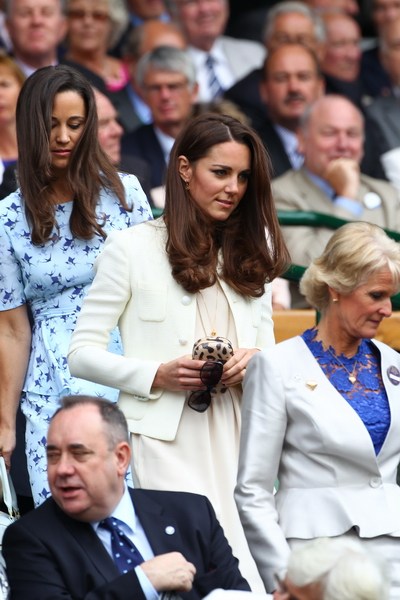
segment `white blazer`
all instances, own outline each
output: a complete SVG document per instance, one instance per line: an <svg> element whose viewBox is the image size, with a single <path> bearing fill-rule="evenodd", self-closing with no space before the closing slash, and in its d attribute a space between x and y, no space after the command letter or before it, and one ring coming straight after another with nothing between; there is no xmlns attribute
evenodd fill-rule
<svg viewBox="0 0 400 600"><path fill-rule="evenodd" d="M343 397L331 384L301 337L296 337L281 343L253 357L249 363L244 383L241 444L238 480L235 496L248 542L267 590L272 591L275 586L273 575L286 567L289 550L286 538L310 539L315 537L340 535L355 526L360 536L368 538L387 534L400 537L400 490L395 481L400 458L400 386L388 378L387 370L391 365L400 370L400 355L384 344L374 341L381 354L381 369L383 382L388 396L391 414L391 425L381 451L377 457L369 434L360 418ZM279 489L275 496L273 492L277 477L279 481Z"/></svg>
<svg viewBox="0 0 400 600"><path fill-rule="evenodd" d="M187 292L172 278L170 265L165 250L167 233L163 220L159 219L115 233L124 235L110 235L96 264L97 273L85 301L72 338L68 358L70 371L75 376L98 382L104 382L121 390L119 404L127 419L130 431L164 440L171 440L175 438L185 399L185 392L172 392L152 388L154 377L161 364L183 355L191 355L195 334L196 312L196 295ZM239 347L264 348L274 343L271 309L271 292L269 283L262 298L243 298L220 280L231 309L236 328ZM107 351L109 333L118 324L120 329L125 356L117 356Z"/></svg>

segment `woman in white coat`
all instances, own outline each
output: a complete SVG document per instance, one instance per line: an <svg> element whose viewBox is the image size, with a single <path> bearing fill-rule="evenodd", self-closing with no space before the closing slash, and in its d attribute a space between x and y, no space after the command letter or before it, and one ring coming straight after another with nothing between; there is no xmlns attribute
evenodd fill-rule
<svg viewBox="0 0 400 600"><path fill-rule="evenodd" d="M391 314L391 296L400 289L400 247L378 227L369 223L355 222L343 226L332 236L322 256L314 261L303 276L300 287L308 302L322 313L317 327L257 354L249 363L244 385L242 437L236 498L248 542L267 590L272 592L276 587L275 574L285 569L290 549L316 537L354 536L385 555L393 568L391 598L400 598L400 490L396 483L397 468L400 460L400 355L385 344L372 340L381 321ZM274 496L274 485L279 479L279 491Z"/></svg>
<svg viewBox="0 0 400 600"><path fill-rule="evenodd" d="M70 348L69 363L72 372L86 378L109 383L121 390L119 403L127 418L132 436L135 484L148 488L192 491L207 495L213 503L234 551L241 557L246 544L233 496L236 478L241 420L241 383L250 357L258 350L274 343L271 309L270 281L284 269L288 258L270 193L268 158L258 136L247 126L227 115L205 114L191 120L176 141L171 155L166 184L165 216L146 227L133 228L124 235L111 236L98 263L94 286L81 314ZM215 335L229 338L235 353L223 366L222 382L226 392L209 393L202 360L192 360L192 348L197 339ZM106 350L109 331L119 323L124 349L124 358L113 355ZM188 402L193 391L202 391L209 408L203 412L193 411Z"/></svg>

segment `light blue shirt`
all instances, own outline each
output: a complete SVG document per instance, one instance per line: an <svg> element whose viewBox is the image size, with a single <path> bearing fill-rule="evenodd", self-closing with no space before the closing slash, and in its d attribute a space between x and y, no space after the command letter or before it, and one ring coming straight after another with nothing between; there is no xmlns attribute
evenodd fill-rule
<svg viewBox="0 0 400 600"><path fill-rule="evenodd" d="M168 166L170 155L175 139L161 131L158 127L154 126L154 131L157 138L159 142L164 156L165 162Z"/></svg>
<svg viewBox="0 0 400 600"><path fill-rule="evenodd" d="M362 214L363 210L361 203L354 199L349 198L344 196L336 195L335 190L331 187L327 181L312 173L307 169L305 169L307 174L310 178L332 202L334 204L341 207L351 213L356 217L358 217Z"/></svg>
<svg viewBox="0 0 400 600"><path fill-rule="evenodd" d="M155 557L143 528L136 514L127 486L125 486L124 494L117 506L110 516L114 517L123 522L120 526L124 533L135 545L145 561ZM136 566L135 572L147 600L158 600L160 596L151 583L140 566ZM91 524L108 553L112 558L111 537L111 533L106 529L99 526L99 521Z"/></svg>
<svg viewBox="0 0 400 600"><path fill-rule="evenodd" d="M296 170L300 169L303 164L304 160L304 156L298 151L298 139L296 134L284 127L275 123L274 127L281 140L292 167L292 168Z"/></svg>

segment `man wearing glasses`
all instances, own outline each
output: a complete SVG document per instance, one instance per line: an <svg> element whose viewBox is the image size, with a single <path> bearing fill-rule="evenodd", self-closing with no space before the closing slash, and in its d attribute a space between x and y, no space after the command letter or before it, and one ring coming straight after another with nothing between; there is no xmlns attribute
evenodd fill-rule
<svg viewBox="0 0 400 600"><path fill-rule="evenodd" d="M163 184L165 170L169 159L169 154L176 137L191 114L193 104L196 100L198 87L196 80L195 68L187 52L173 47L162 46L144 55L140 60L137 67L136 81L145 102L150 108L153 120L151 124L142 126L122 138L122 153L140 158L150 165L151 172L151 187L156 188Z"/></svg>

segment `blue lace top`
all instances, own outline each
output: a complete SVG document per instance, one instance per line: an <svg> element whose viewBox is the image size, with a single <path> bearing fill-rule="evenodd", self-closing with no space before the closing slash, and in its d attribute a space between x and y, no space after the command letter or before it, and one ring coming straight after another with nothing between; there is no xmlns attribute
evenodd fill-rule
<svg viewBox="0 0 400 600"><path fill-rule="evenodd" d="M313 328L305 331L301 336L330 382L356 412L362 420L370 435L377 456L383 445L390 425L390 409L387 395L382 380L380 366L380 354L375 345L369 339L363 339L355 356L348 358L344 355L336 355L333 348L325 350L321 341L316 341L317 329ZM354 373L356 377L355 383L349 382L349 374Z"/></svg>

